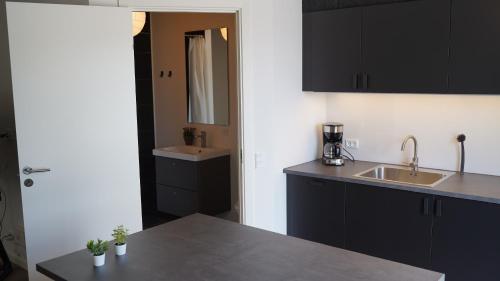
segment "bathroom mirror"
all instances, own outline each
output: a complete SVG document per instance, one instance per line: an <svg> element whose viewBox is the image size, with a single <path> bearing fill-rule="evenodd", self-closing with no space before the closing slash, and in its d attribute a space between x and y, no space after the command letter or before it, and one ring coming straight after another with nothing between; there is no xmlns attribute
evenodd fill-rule
<svg viewBox="0 0 500 281"><path fill-rule="evenodd" d="M188 32L185 33L186 73L187 101L188 114L187 118L189 123L213 124L227 126L229 123L229 92L228 69L228 52L227 31L226 27Z"/></svg>

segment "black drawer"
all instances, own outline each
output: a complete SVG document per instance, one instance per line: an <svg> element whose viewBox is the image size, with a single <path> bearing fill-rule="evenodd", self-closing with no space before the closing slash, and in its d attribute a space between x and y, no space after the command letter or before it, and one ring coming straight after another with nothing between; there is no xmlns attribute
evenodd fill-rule
<svg viewBox="0 0 500 281"><path fill-rule="evenodd" d="M195 162L169 158L161 157L156 157L156 181L158 184L175 187L179 187L185 189L189 189L194 191L198 191L197 176L197 167Z"/></svg>
<svg viewBox="0 0 500 281"><path fill-rule="evenodd" d="M158 211L182 217L192 214L197 213L199 209L199 193L174 187L166 186L157 183L157 201Z"/></svg>

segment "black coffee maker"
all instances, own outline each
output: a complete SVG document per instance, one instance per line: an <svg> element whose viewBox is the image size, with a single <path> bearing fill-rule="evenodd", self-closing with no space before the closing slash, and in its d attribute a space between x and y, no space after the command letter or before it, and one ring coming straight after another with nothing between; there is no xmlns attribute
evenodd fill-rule
<svg viewBox="0 0 500 281"><path fill-rule="evenodd" d="M344 165L344 160L342 156L343 127L343 124L334 122L323 124L323 154L322 161L324 165L336 166L340 166Z"/></svg>

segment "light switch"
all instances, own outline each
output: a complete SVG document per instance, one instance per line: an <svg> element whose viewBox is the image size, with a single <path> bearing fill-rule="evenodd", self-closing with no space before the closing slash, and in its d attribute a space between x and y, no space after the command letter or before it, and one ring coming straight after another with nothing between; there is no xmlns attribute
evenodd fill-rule
<svg viewBox="0 0 500 281"><path fill-rule="evenodd" d="M255 166L256 170L258 168L262 168L264 165L264 158L263 154L259 152L260 153L255 153Z"/></svg>

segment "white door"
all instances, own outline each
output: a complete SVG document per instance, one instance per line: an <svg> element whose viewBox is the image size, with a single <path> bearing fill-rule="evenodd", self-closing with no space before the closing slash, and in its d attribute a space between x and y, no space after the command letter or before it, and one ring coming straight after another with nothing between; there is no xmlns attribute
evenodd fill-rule
<svg viewBox="0 0 500 281"><path fill-rule="evenodd" d="M134 76L133 41L131 33L131 14L127 8L18 3L7 3L7 15L19 162L27 256L30 280L45 280L35 270L36 263L84 248L86 240L99 238L110 239L111 229L122 223L133 232L140 231L142 227L141 214ZM48 168L49 172L34 173L27 175L23 173L23 167ZM25 186L25 181L31 179L33 186ZM92 266L92 258L89 254L88 266Z"/></svg>

